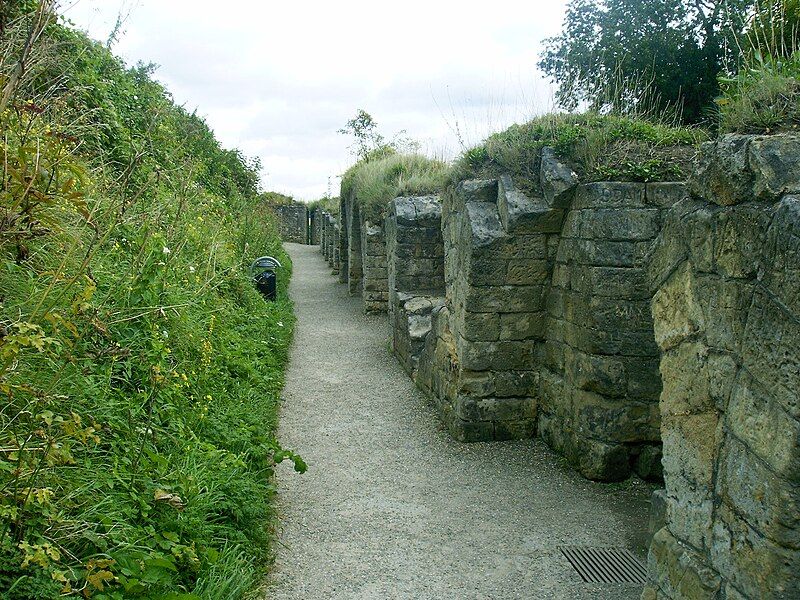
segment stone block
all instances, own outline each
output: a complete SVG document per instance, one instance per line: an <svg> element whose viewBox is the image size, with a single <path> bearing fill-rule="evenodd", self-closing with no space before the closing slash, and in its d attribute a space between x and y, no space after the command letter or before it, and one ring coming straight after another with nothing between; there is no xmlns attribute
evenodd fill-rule
<svg viewBox="0 0 800 600"><path fill-rule="evenodd" d="M464 203L471 202L497 203L497 180L493 179L487 180L467 180L459 182L456 187L456 194L461 198Z"/></svg>
<svg viewBox="0 0 800 600"><path fill-rule="evenodd" d="M604 242L613 241L630 241L651 240L655 238L660 229L660 210L651 208L604 208L587 210L573 210L568 213L564 223L563 234L564 238L577 238L587 240L596 240Z"/></svg>
<svg viewBox="0 0 800 600"><path fill-rule="evenodd" d="M496 205L483 202L471 202L466 205L465 212L466 223L468 224L473 251L477 248L490 245L500 238L504 237L505 233L497 209Z"/></svg>
<svg viewBox="0 0 800 600"><path fill-rule="evenodd" d="M466 310L470 312L533 312L542 310L544 306L544 295L547 289L543 286L493 286L489 287L472 288L468 290L464 304Z"/></svg>
<svg viewBox="0 0 800 600"><path fill-rule="evenodd" d="M533 371L507 371L495 373L493 378L494 386L494 394L498 397L502 398L513 397L525 397L534 398L537 394L537 390L539 379L538 373Z"/></svg>
<svg viewBox="0 0 800 600"><path fill-rule="evenodd" d="M494 440L499 441L526 439L533 438L536 434L536 418L506 421L497 421L493 422L494 428Z"/></svg>
<svg viewBox="0 0 800 600"><path fill-rule="evenodd" d="M764 286L776 297L796 321L800 315L800 195L788 195L775 208L774 215L763 250L764 256L761 277Z"/></svg>
<svg viewBox="0 0 800 600"><path fill-rule="evenodd" d="M654 481L663 481L663 468L662 461L663 455L662 448L660 444L641 446L634 463L634 469L637 474L645 480ZM666 490L658 490L664 494L659 497L660 504L657 508L662 517L658 528L650 530L653 532L666 524ZM653 513L651 510L651 526L652 522Z"/></svg>
<svg viewBox="0 0 800 600"><path fill-rule="evenodd" d="M363 283L363 287L364 291L388 292L388 279L381 279L365 278Z"/></svg>
<svg viewBox="0 0 800 600"><path fill-rule="evenodd" d="M466 313L461 331L464 338L471 341L497 341L500 336L500 316L495 313Z"/></svg>
<svg viewBox="0 0 800 600"><path fill-rule="evenodd" d="M651 538L667 524L667 499L666 490L662 489L658 489L653 492L651 496L650 511L648 528Z"/></svg>
<svg viewBox="0 0 800 600"><path fill-rule="evenodd" d="M498 199L497 206L499 217L504 229L509 233L524 233L560 232L565 210L551 207L542 198L531 198L515 187L509 175L499 177L498 184Z"/></svg>
<svg viewBox="0 0 800 600"><path fill-rule="evenodd" d="M628 478L630 474L630 461L629 450L627 446L620 444L607 443L591 439L578 437L575 449L571 452L568 448L565 453L568 458L572 458L572 462L577 462L578 469L582 475L588 479L598 481L621 481Z"/></svg>
<svg viewBox="0 0 800 600"><path fill-rule="evenodd" d="M714 529L714 536L711 554L714 567L747 598L796 599L800 588L800 552L778 546L753 528L736 513L723 504L717 511Z"/></svg>
<svg viewBox="0 0 800 600"><path fill-rule="evenodd" d="M510 421L533 420L536 414L536 403L534 399L530 398L511 397L505 398L481 398L470 396L459 396L454 405L454 412L457 417L465 421Z"/></svg>
<svg viewBox="0 0 800 600"><path fill-rule="evenodd" d="M684 182L654 182L646 184L646 196L647 204L660 208L669 208L688 197L689 193L687 186Z"/></svg>
<svg viewBox="0 0 800 600"><path fill-rule="evenodd" d="M663 596L672 600L723 600L721 593L723 584L719 575L700 553L678 540L666 527L657 532L653 538L648 557L648 570L651 580L652 589L658 589Z"/></svg>
<svg viewBox="0 0 800 600"><path fill-rule="evenodd" d="M639 357L658 356L659 351L656 345L651 331L618 331L612 332L582 327L569 321L553 321L548 327L563 328L563 340L569 345L576 349L590 354L607 355L615 355Z"/></svg>
<svg viewBox="0 0 800 600"><path fill-rule="evenodd" d="M700 342L687 342L667 352L662 355L660 367L663 389L661 397L662 411L668 415L684 415L705 414L716 410L716 403L711 394L711 380L708 359L708 348Z"/></svg>
<svg viewBox="0 0 800 600"><path fill-rule="evenodd" d="M763 289L757 289L752 298L752 304L746 314L747 319L746 328L742 334L743 344L742 352L744 364L753 377L758 380L771 397L795 420L800 419L800 397L797 392L800 388L800 320Z"/></svg>
<svg viewBox="0 0 800 600"><path fill-rule="evenodd" d="M463 368L476 371L495 370L525 370L530 368L532 360L532 349L530 344L525 342L511 341L485 342L473 342L462 339L458 345L460 362Z"/></svg>
<svg viewBox="0 0 800 600"><path fill-rule="evenodd" d="M503 313L499 315L499 339L504 340L522 340L543 339L544 335L544 331L547 323L547 316L544 311L533 312Z"/></svg>
<svg viewBox="0 0 800 600"><path fill-rule="evenodd" d="M664 351L670 350L686 339L705 329L705 315L697 299L695 275L691 271L690 265L684 264L676 271L663 284L653 297L652 306L655 339L660 348Z"/></svg>
<svg viewBox="0 0 800 600"><path fill-rule="evenodd" d="M458 381L458 389L459 395L468 396L476 398L485 398L495 395L495 375L487 371L480 371L476 372L470 371L463 371L459 374Z"/></svg>
<svg viewBox="0 0 800 600"><path fill-rule="evenodd" d="M768 228L772 220L772 213L761 206L752 204L746 204L715 213L713 227L714 264L717 272L726 277L742 279L753 279L761 266Z"/></svg>
<svg viewBox="0 0 800 600"><path fill-rule="evenodd" d="M714 509L714 470L720 443L720 437L717 413L711 413L683 416L677 416L662 412L662 428L664 478L669 501L669 527L674 534L699 549L708 548L710 543Z"/></svg>
<svg viewBox="0 0 800 600"><path fill-rule="evenodd" d="M571 203L578 180L577 174L565 163L558 158L552 148L544 147L541 152L540 177L540 182L545 199L549 206L559 208L567 208Z"/></svg>
<svg viewBox="0 0 800 600"><path fill-rule="evenodd" d="M753 195L756 199L770 202L778 200L782 195L790 193L800 193L800 135L792 134L761 136L753 138L748 149L748 163L754 174Z"/></svg>
<svg viewBox="0 0 800 600"><path fill-rule="evenodd" d="M797 483L782 479L766 467L764 462L735 437L729 435L722 450L717 485L719 495L725 503L740 515L755 529L780 546L800 552L800 487Z"/></svg>
<svg viewBox="0 0 800 600"><path fill-rule="evenodd" d="M583 390L572 390L572 403L575 416L575 426L580 435L596 440L611 443L659 442L661 438L659 428L658 405L650 403L639 403L623 400L609 399L597 394Z"/></svg>
<svg viewBox="0 0 800 600"><path fill-rule="evenodd" d="M578 351L567 352L565 369L571 381L576 388L600 394L609 397L622 397L626 395L628 387L626 367L623 357L615 356L592 355Z"/></svg>
<svg viewBox="0 0 800 600"><path fill-rule="evenodd" d="M709 202L724 206L729 206L753 199L753 174L748 165L748 148L750 144L751 136L736 134L727 134L719 137L716 141L703 144L694 170L688 183L690 193Z"/></svg>
<svg viewBox="0 0 800 600"><path fill-rule="evenodd" d="M577 186L576 195L572 206L573 210L578 209L598 209L618 207L631 208L647 208L645 196L646 184L636 183L612 182L598 182Z"/></svg>
<svg viewBox="0 0 800 600"><path fill-rule="evenodd" d="M548 261L539 259L514 259L509 261L505 275L505 283L511 285L535 285L547 283L550 277L551 270Z"/></svg>
<svg viewBox="0 0 800 600"><path fill-rule="evenodd" d="M743 370L740 374L726 413L726 424L732 434L744 442L752 452L762 460L779 476L795 482L800 481L800 422L787 413L780 403L770 396L748 371Z"/></svg>
<svg viewBox="0 0 800 600"><path fill-rule="evenodd" d="M508 284L508 261L503 259L499 259L494 256L482 255L471 258L467 272L465 273L467 282L474 286L502 286Z"/></svg>
<svg viewBox="0 0 800 600"><path fill-rule="evenodd" d="M565 240L560 244L556 260L561 263L574 262L586 265L617 267L634 267L643 265L646 257L654 244L650 242L618 241L607 241L597 242L593 240L573 239L567 244Z"/></svg>
<svg viewBox="0 0 800 600"><path fill-rule="evenodd" d="M448 429L450 433L456 440L464 442L473 442L490 441L494 440L494 426L492 422L486 421L464 421L455 417L447 421Z"/></svg>

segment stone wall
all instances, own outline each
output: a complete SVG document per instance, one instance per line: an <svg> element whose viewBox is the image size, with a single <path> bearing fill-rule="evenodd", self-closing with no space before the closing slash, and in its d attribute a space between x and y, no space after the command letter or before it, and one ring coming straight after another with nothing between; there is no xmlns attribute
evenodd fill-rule
<svg viewBox="0 0 800 600"><path fill-rule="evenodd" d="M322 209L317 208L309 213L310 226L309 227L309 243L312 245L320 245L321 241L321 235Z"/></svg>
<svg viewBox="0 0 800 600"><path fill-rule="evenodd" d="M387 311L389 298L388 287L388 263L385 237L383 225L373 223L368 220L364 220L361 225L361 239L363 274L363 294L365 313L379 313Z"/></svg>
<svg viewBox="0 0 800 600"><path fill-rule="evenodd" d="M340 281L347 284L350 294L363 296L365 312L370 313L386 312L388 307L388 280L386 247L383 224L373 222L364 214L352 193L342 198L340 212L342 216L343 229L340 241Z"/></svg>
<svg viewBox="0 0 800 600"><path fill-rule="evenodd" d="M536 429L539 377L537 360L542 353L547 321L546 304L561 224L576 184L576 175L547 151L541 161L541 188L538 197L530 197L515 187L510 177L462 182L445 194L443 204L443 225L445 252L446 306L434 312L432 330L421 356L417 384L434 397L448 429L458 439L469 441L531 437Z"/></svg>
<svg viewBox="0 0 800 600"><path fill-rule="evenodd" d="M272 209L277 219L282 241L304 244L309 243L308 236L308 210L306 206L301 204L291 204L289 205L283 205L273 206Z"/></svg>
<svg viewBox="0 0 800 600"><path fill-rule="evenodd" d="M327 212L322 212L321 227L320 237L321 235L320 249L321 253L332 269L334 273L339 273L339 226L337 217Z"/></svg>
<svg viewBox="0 0 800 600"><path fill-rule="evenodd" d="M669 212L651 268L656 341L661 352L661 373L664 384L660 399L668 524L655 535L649 557L651 583L642 598L800 599L800 343L800 136L761 137L730 135L705 146L690 186L692 197L678 202Z"/></svg>
<svg viewBox="0 0 800 600"><path fill-rule="evenodd" d="M584 476L592 479L613 480L627 479L633 466L643 478L661 478L661 460L658 402L661 386L659 374L659 353L654 337L646 269L667 208L686 195L683 183L595 183L579 186L561 230L552 283L547 302L547 339L540 357L539 432L549 445L568 457Z"/></svg>
<svg viewBox="0 0 800 600"><path fill-rule="evenodd" d="M444 249L441 230L441 207L439 198L435 196L401 197L394 200L385 221L388 285L388 306L390 330L393 350L399 361L410 376L415 377L420 355L424 348L425 340L432 328L432 312L444 304Z"/></svg>

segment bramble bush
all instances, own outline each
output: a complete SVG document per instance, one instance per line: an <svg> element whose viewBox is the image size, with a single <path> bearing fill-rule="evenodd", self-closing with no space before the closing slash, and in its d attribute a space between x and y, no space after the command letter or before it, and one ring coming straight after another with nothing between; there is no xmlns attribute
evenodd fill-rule
<svg viewBox="0 0 800 600"><path fill-rule="evenodd" d="M294 315L285 291L291 269L269 212L257 199L257 164L219 145L204 120L175 105L147 66L127 68L105 48L58 21L49 2L27 2L3 11L0 50L0 117L3 178L0 197L0 599L42 599L77 596L102 600L129 598L240 598L257 583L269 555L273 466L288 458L299 472L306 468L300 457L280 447L273 433ZM252 259L261 254L277 255L283 263L278 301L268 304L253 289L246 269Z"/></svg>

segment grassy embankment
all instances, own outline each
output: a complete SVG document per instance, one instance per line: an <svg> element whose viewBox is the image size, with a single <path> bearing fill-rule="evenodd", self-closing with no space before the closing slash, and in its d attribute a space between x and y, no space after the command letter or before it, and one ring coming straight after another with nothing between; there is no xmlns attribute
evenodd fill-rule
<svg viewBox="0 0 800 600"><path fill-rule="evenodd" d="M403 154L384 148L378 152L359 161L347 170L343 176L341 186L341 197L346 198L352 196L366 219L375 222L382 222L391 200L399 196L412 196L438 193L446 184L450 176L450 168L446 163L417 154Z"/></svg>
<svg viewBox="0 0 800 600"><path fill-rule="evenodd" d="M238 599L258 582L269 553L273 465L284 458L300 460L280 448L272 434L293 325L292 307L285 293L291 269L270 216L257 202L257 168L235 151L223 150L203 120L177 106L145 65L128 69L104 47L61 24L38 1L0 10L3 32L0 42L0 116L3 183L0 189L0 598L26 600L60 597ZM250 284L246 266L257 254L276 254L284 264L278 302L265 303Z"/></svg>

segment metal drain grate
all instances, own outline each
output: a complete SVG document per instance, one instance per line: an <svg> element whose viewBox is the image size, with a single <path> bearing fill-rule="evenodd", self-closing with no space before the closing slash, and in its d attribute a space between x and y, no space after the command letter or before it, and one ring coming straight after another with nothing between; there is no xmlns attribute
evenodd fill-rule
<svg viewBox="0 0 800 600"><path fill-rule="evenodd" d="M646 567L629 551L624 549L606 548L572 547L559 547L562 553L582 578L584 582L593 583L631 583L644 584L646 580Z"/></svg>

